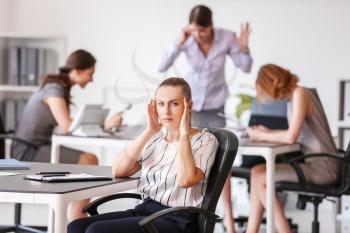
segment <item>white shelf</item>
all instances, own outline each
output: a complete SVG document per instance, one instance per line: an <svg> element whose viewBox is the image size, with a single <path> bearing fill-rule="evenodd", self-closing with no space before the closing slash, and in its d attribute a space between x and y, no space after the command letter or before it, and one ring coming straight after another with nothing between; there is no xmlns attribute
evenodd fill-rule
<svg viewBox="0 0 350 233"><path fill-rule="evenodd" d="M5 92L32 92L36 91L39 87L40 86L24 86L8 85L0 85L0 91Z"/></svg>
<svg viewBox="0 0 350 233"><path fill-rule="evenodd" d="M62 35L52 34L47 34L32 32L33 33L27 32L12 32L6 31L8 32L0 31L0 37L4 38L25 39L38 39L40 40L45 39L49 39L60 40L66 38Z"/></svg>
<svg viewBox="0 0 350 233"><path fill-rule="evenodd" d="M345 128L350 128L350 121L348 120L346 121L338 121L338 127Z"/></svg>

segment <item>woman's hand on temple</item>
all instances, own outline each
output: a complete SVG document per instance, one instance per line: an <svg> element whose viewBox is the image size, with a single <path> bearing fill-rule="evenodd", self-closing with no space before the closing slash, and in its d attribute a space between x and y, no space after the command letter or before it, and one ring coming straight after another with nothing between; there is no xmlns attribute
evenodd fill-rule
<svg viewBox="0 0 350 233"><path fill-rule="evenodd" d="M177 46L179 48L181 48L186 41L191 35L192 29L193 31L193 26L190 24L188 25L184 28L182 30L182 36Z"/></svg>
<svg viewBox="0 0 350 233"><path fill-rule="evenodd" d="M152 98L148 104L148 119L147 126L146 130L151 133L153 134L158 132L161 130L162 126L158 119L158 116L156 108L156 101L153 99Z"/></svg>
<svg viewBox="0 0 350 233"><path fill-rule="evenodd" d="M183 114L181 119L180 128L180 137L184 136L188 136L190 135L190 131L191 127L190 128L191 117L191 113L189 109L189 104L186 99L187 98L183 98L184 108Z"/></svg>

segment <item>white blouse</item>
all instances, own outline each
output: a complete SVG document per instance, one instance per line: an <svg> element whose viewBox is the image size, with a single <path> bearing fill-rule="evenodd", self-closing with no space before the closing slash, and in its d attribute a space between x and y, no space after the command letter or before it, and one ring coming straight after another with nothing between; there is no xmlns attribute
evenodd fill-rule
<svg viewBox="0 0 350 233"><path fill-rule="evenodd" d="M166 132L161 131L152 137L145 146L139 158L139 162L142 166L140 182L138 186L138 190L144 197L148 197L166 206L172 207L181 206L192 206L199 207L203 200L203 196L206 190L209 173L214 161L217 149L218 149L218 142L214 135L205 129L191 137L191 142L193 155L196 166L203 171L205 177L197 184L189 188L181 188L179 185L176 172L175 158L179 155L178 150L178 142L170 143L165 141Z"/></svg>

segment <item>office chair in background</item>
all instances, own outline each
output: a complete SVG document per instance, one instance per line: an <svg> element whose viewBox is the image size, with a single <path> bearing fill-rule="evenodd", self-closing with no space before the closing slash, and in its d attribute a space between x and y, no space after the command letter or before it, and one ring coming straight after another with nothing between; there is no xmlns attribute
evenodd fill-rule
<svg viewBox="0 0 350 233"><path fill-rule="evenodd" d="M308 154L289 160L288 163L297 168L296 171L299 179L299 183L281 181L276 183L276 190L280 192L283 191L290 192L294 192L298 194L298 198L296 206L299 209L304 210L308 202L312 203L314 207L314 218L312 224L312 233L319 233L319 228L320 224L318 220L318 207L321 202L328 197L339 197L342 195L350 195L350 142L347 149L346 153L336 154L337 155L332 154L322 153ZM338 182L332 185L317 185L306 182L304 175L298 164L304 160L312 157L330 157L338 159L342 163L341 171L338 178ZM322 120L324 124L328 127L330 133L329 125L320 100L318 95L316 89L311 89L312 94L316 96L317 100L319 101L322 112Z"/></svg>
<svg viewBox="0 0 350 233"><path fill-rule="evenodd" d="M154 222L157 218L172 214L183 212L192 213L198 213L198 218L197 225L198 233L212 233L217 219L220 217L215 214L216 207L225 182L229 174L238 149L238 139L232 132L222 129L210 129L210 132L214 134L218 141L219 145L215 160L209 175L207 189L204 196L202 205L200 208L192 207L175 207L163 210L146 217L138 223L141 225L146 227L150 233L154 233L158 232L154 224ZM100 205L112 200L123 198L134 198L142 200L140 194L130 193L120 193L104 197L96 200L83 209L84 212L87 212L91 215L97 215L98 211L97 209Z"/></svg>
<svg viewBox="0 0 350 233"><path fill-rule="evenodd" d="M25 148L19 160L26 161L30 161L31 155L39 149L39 146L14 136L14 130L9 130L5 131L5 129L1 115L0 118L0 159L5 159L5 150L6 140L16 141L18 143L25 145ZM0 226L0 233L15 232L31 232L36 233L45 232L47 229L47 227L35 226L26 226L21 224L21 217L22 207L21 203L15 203L14 210L14 225L6 225Z"/></svg>

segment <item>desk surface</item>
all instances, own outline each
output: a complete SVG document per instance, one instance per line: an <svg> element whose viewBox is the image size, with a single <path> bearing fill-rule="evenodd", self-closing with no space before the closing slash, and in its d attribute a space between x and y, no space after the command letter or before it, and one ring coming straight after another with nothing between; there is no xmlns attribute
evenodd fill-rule
<svg viewBox="0 0 350 233"><path fill-rule="evenodd" d="M292 144L280 143L262 142L252 141L246 138L242 139L239 139L239 146L246 147L270 147L272 148L285 146L289 146L298 145L296 144Z"/></svg>
<svg viewBox="0 0 350 233"><path fill-rule="evenodd" d="M17 172L21 175L10 176L6 176L0 177L0 192L8 192L31 193L40 193L61 194L99 187L113 184L127 182L138 178L117 178L110 181L96 181L76 182L54 183L45 183L34 181L24 180L23 177L28 174L34 174L37 172L50 171L68 171L72 173L86 173L96 175L112 176L111 167L107 166L99 166L60 164L36 163L29 163L32 165L30 170L6 170L12 172Z"/></svg>
<svg viewBox="0 0 350 233"><path fill-rule="evenodd" d="M80 138L96 138L115 139L132 140L136 138L145 128L145 125L131 125L133 126L128 126L120 128L117 132L111 133L109 134L111 135L97 136L77 136L70 134L53 134L56 136L68 136Z"/></svg>

